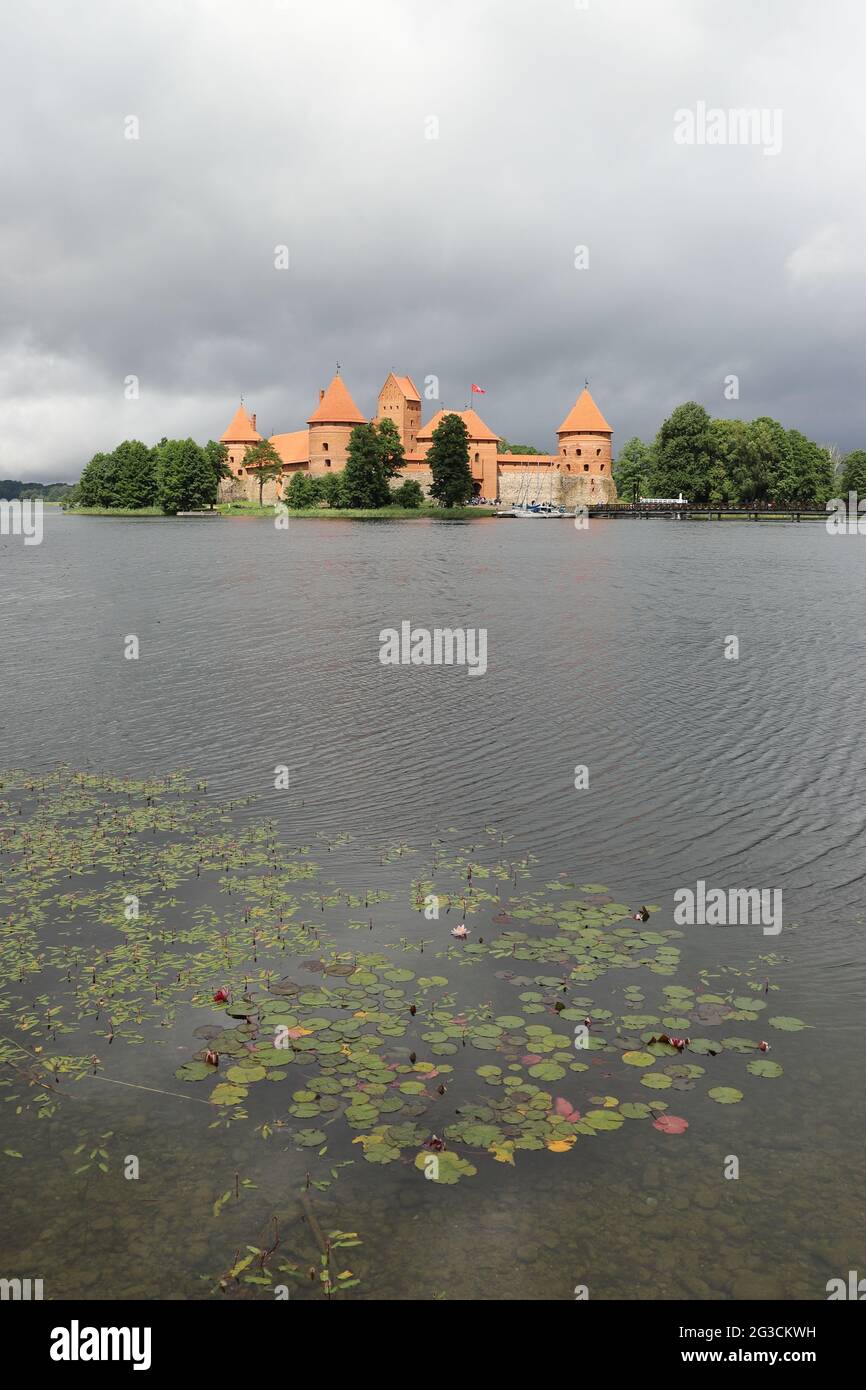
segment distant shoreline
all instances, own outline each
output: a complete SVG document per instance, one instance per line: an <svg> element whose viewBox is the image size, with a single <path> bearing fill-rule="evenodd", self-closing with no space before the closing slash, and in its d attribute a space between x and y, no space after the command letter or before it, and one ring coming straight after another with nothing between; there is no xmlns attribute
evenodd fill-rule
<svg viewBox="0 0 866 1390"><path fill-rule="evenodd" d="M476 506L446 508L437 506L422 506L415 508L393 506L374 509L348 509L314 508L300 510L288 509L286 514L293 518L305 518L339 520L393 520L398 519L475 520L496 516L499 509ZM67 507L63 509L65 514L71 516L118 517L161 517L172 520L160 508L154 507L140 509ZM259 506L252 504L225 503L216 505L213 510L222 516L272 518L278 515L272 505Z"/></svg>

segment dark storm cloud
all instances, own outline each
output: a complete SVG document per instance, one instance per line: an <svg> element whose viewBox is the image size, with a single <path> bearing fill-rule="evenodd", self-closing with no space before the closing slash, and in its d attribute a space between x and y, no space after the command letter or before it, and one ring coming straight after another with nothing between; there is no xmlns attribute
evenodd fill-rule
<svg viewBox="0 0 866 1390"><path fill-rule="evenodd" d="M715 414L772 414L824 442L866 446L862 404L864 276L862 5L843 3L598 0L338 0L169 3L54 0L8 11L4 21L2 291L0 326L0 476L75 477L87 456L125 436L220 435L242 392L268 433L301 427L338 360L360 407L369 414L388 369L439 377L442 402L463 407L470 380L488 387L482 413L500 434L547 448L586 374L621 443L634 432L649 437L674 403L696 397ZM781 111L781 151L766 155L760 145L675 144L674 111L707 107ZM740 376L740 401L724 400L724 379ZM274 269L274 247L289 246L290 270ZM124 399L124 378L140 378L140 400ZM574 268L576 245L588 246L589 269ZM124 138L126 117L139 119L140 139Z"/></svg>

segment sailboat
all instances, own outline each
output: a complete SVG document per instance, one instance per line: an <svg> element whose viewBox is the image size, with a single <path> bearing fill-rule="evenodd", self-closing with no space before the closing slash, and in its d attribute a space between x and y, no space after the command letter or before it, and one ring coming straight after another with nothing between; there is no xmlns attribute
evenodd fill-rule
<svg viewBox="0 0 866 1390"><path fill-rule="evenodd" d="M553 470L552 465L548 465L548 500L544 502L539 500L542 490L540 472L540 461L535 470L536 479L535 494L531 502L527 501L530 475L528 469L522 476L520 494L518 504L502 514L522 519L558 517L565 514L563 509L554 506L552 502Z"/></svg>

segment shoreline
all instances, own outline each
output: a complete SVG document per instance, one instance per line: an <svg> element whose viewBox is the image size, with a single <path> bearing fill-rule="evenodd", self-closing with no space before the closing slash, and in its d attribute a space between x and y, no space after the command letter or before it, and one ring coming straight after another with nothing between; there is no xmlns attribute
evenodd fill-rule
<svg viewBox="0 0 866 1390"><path fill-rule="evenodd" d="M375 509L333 509L329 508L287 509L285 514L293 518L303 518L345 520L392 520L397 519L472 520L492 517L498 514L497 509L474 506L447 508L435 506L423 506L416 508L394 506ZM156 507L140 509L88 508L63 508L65 514L71 516L124 517L156 517L176 520ZM213 509L218 515L233 517L274 518L278 515L272 505L225 503L216 505Z"/></svg>

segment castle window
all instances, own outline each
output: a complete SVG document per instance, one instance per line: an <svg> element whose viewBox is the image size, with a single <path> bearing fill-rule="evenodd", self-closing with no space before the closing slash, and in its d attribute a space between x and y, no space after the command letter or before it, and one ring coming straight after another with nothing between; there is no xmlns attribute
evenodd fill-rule
<svg viewBox="0 0 866 1390"><path fill-rule="evenodd" d="M331 467L331 460L326 458L325 463L326 467Z"/></svg>
<svg viewBox="0 0 866 1390"><path fill-rule="evenodd" d="M244 472L243 468L239 468L238 473L238 477L244 476Z"/></svg>
<svg viewBox="0 0 866 1390"><path fill-rule="evenodd" d="M324 452L327 452L329 447L327 442L326 442L324 443L323 444L323 448Z"/></svg>
<svg viewBox="0 0 866 1390"><path fill-rule="evenodd" d="M581 456L582 452L581 448L577 448L576 451L577 456Z"/></svg>
<svg viewBox="0 0 866 1390"><path fill-rule="evenodd" d="M475 463L479 462L480 459L480 455L477 451L475 454Z"/></svg>
<svg viewBox="0 0 866 1390"><path fill-rule="evenodd" d="M588 463L583 465L584 471L589 471L589 467Z"/></svg>
<svg viewBox="0 0 866 1390"><path fill-rule="evenodd" d="M602 453L601 452L600 448L597 448L596 451L596 456L598 456Z"/></svg>
<svg viewBox="0 0 866 1390"><path fill-rule="evenodd" d="M604 464L601 464L600 467L600 471L603 472L604 468Z"/></svg>

